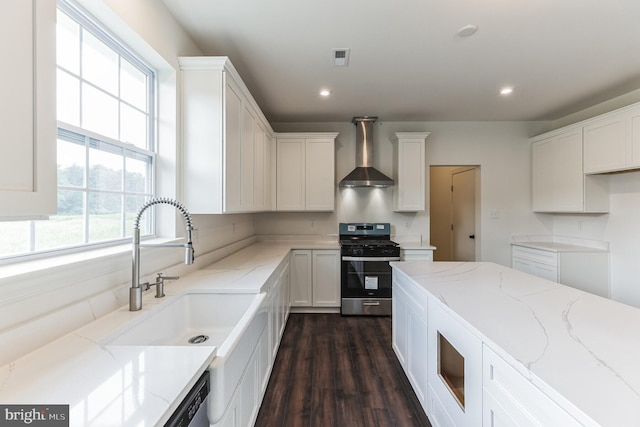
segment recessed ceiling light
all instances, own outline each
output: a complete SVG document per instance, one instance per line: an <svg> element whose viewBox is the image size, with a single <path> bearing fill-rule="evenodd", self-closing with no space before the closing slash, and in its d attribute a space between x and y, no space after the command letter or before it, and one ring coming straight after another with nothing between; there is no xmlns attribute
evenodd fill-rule
<svg viewBox="0 0 640 427"><path fill-rule="evenodd" d="M499 93L504 96L509 95L513 92L513 87L505 87L501 89Z"/></svg>
<svg viewBox="0 0 640 427"><path fill-rule="evenodd" d="M458 37L469 37L476 33L478 31L478 27L475 25L468 25L461 27L456 33Z"/></svg>
<svg viewBox="0 0 640 427"><path fill-rule="evenodd" d="M332 92L328 89L321 89L319 93L320 95L324 97L328 97L331 93Z"/></svg>

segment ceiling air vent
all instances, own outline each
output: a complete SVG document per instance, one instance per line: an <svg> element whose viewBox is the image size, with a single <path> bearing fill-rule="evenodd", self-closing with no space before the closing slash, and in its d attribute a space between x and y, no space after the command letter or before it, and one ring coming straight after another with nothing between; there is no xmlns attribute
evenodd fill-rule
<svg viewBox="0 0 640 427"><path fill-rule="evenodd" d="M333 48L332 51L332 62L334 66L339 67L343 67L348 66L349 58L349 48Z"/></svg>

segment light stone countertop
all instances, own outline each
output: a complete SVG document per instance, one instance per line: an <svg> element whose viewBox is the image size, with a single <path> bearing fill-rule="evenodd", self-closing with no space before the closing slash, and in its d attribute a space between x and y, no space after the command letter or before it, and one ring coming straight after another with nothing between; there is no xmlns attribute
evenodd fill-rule
<svg viewBox="0 0 640 427"><path fill-rule="evenodd" d="M538 249L547 251L560 253L561 252L609 252L605 249L585 246L580 246L571 244L555 242L515 242L511 245L518 246L528 248Z"/></svg>
<svg viewBox="0 0 640 427"><path fill-rule="evenodd" d="M63 337L0 368L0 404L70 404L70 426L147 426L164 424L215 357L215 346L111 346L102 344L116 331L185 292L197 290L234 293L259 293L264 290L270 277L286 259L291 249L339 249L339 242L276 241L255 243L205 268L165 285L166 298L154 299L154 289L145 293L142 310L134 313L123 307Z"/></svg>
<svg viewBox="0 0 640 427"><path fill-rule="evenodd" d="M421 242L399 242L401 249L410 250L418 250L433 251L437 249L435 246L419 243Z"/></svg>
<svg viewBox="0 0 640 427"><path fill-rule="evenodd" d="M512 238L512 245L517 246L542 250L560 253L561 252L609 252L609 243L604 241L563 236L551 235L514 235Z"/></svg>
<svg viewBox="0 0 640 427"><path fill-rule="evenodd" d="M405 274L429 294L442 302L449 311L522 374L584 424L621 427L640 425L640 309L636 308L492 263L424 262L393 262L395 269Z"/></svg>

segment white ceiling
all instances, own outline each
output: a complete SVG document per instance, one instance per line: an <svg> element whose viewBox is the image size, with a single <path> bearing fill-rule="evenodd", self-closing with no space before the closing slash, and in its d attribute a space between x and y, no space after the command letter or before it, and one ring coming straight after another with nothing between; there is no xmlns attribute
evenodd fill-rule
<svg viewBox="0 0 640 427"><path fill-rule="evenodd" d="M640 87L640 0L195 0L162 0L205 54L229 56L268 119L273 122L348 121L356 115L375 115L386 121L441 120L553 120ZM331 48L350 48L350 62L347 68L333 67L331 60ZM479 31L469 38L456 37L457 30L468 24L478 25ZM514 86L514 93L508 97L498 95L499 88L506 85ZM318 93L324 86L333 92L329 99L321 98Z"/></svg>

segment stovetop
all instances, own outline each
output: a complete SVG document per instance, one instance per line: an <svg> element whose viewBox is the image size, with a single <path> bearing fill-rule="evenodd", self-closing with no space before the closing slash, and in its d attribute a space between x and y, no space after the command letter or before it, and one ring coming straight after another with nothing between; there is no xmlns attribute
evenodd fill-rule
<svg viewBox="0 0 640 427"><path fill-rule="evenodd" d="M365 239L340 239L340 246L359 247L395 247L400 245L394 241L383 239L385 240L377 239L373 240Z"/></svg>
<svg viewBox="0 0 640 427"><path fill-rule="evenodd" d="M339 223L339 235L342 255L351 256L358 256L373 257L378 256L391 257L395 257L399 256L400 252L399 244L390 239L390 232L391 228L389 223Z"/></svg>

